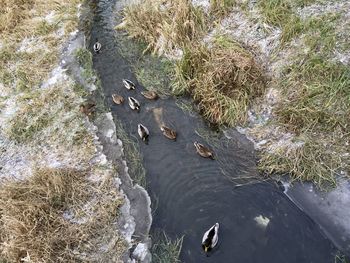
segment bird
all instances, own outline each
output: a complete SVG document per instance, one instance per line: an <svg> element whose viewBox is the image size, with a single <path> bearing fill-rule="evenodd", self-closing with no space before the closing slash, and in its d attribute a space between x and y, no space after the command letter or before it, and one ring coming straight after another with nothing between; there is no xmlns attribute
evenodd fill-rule
<svg viewBox="0 0 350 263"><path fill-rule="evenodd" d="M138 100L137 100L133 97L128 97L128 100L130 108L137 111L138 113L140 110L140 104Z"/></svg>
<svg viewBox="0 0 350 263"><path fill-rule="evenodd" d="M121 96L117 94L112 94L112 98L114 103L120 105L118 104L122 104L124 102L124 98Z"/></svg>
<svg viewBox="0 0 350 263"><path fill-rule="evenodd" d="M204 233L202 240L202 247L206 254L208 252L217 245L218 241L218 237L219 223L215 223L211 228Z"/></svg>
<svg viewBox="0 0 350 263"><path fill-rule="evenodd" d="M99 53L101 49L102 46L100 42L99 44L97 37L96 40L96 41L94 45L93 46L94 51L97 53Z"/></svg>
<svg viewBox="0 0 350 263"><path fill-rule="evenodd" d="M140 137L143 141L147 143L149 135L149 130L146 128L148 127L146 127L140 123L138 125L138 133Z"/></svg>
<svg viewBox="0 0 350 263"><path fill-rule="evenodd" d="M176 140L177 135L176 131L164 125L162 125L161 128L160 128L164 136L171 140Z"/></svg>
<svg viewBox="0 0 350 263"><path fill-rule="evenodd" d="M85 114L85 115L90 116L95 112L95 108L96 104L93 102L89 102L85 104L81 104L80 107L80 111Z"/></svg>
<svg viewBox="0 0 350 263"><path fill-rule="evenodd" d="M214 160L214 156L212 151L208 148L202 144L197 142L194 142L194 145L198 154L203 157L208 158L210 158Z"/></svg>
<svg viewBox="0 0 350 263"><path fill-rule="evenodd" d="M135 85L133 82L127 79L123 79L122 81L126 89L130 90L134 90L136 86Z"/></svg>
<svg viewBox="0 0 350 263"><path fill-rule="evenodd" d="M150 91L144 91L140 93L146 98L152 100L156 100L158 98L158 94L154 91L152 90L148 90Z"/></svg>

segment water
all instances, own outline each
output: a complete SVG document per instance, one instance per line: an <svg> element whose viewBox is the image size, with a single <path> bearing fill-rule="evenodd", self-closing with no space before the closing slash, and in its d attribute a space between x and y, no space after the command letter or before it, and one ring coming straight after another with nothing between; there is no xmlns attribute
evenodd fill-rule
<svg viewBox="0 0 350 263"><path fill-rule="evenodd" d="M97 37L103 46L101 54L96 54L93 59L94 65L100 76L106 100L111 109L114 119L121 122L129 137L139 144L147 177L147 189L152 197L155 205L152 229L162 229L172 238L185 235L181 255L182 262L210 262L221 263L225 262L312 263L333 262L336 249L323 233L319 226L289 200L275 183L270 181L260 182L254 180L252 184L236 186L243 181L236 179L242 177L259 177L256 170L253 149L243 136L231 131L230 136L218 135L207 126L200 116L184 111L177 106L175 99L170 97L153 101L145 100L139 92L144 88L138 84L136 91L127 91L122 84L122 79L127 78L137 83L129 63L119 54L113 28L113 8L115 0L99 0L94 6L93 13L94 17L91 33L92 41ZM216 222L220 222L219 244L207 258L201 249L201 239L204 232ZM141 112L137 113L128 108L127 101L122 105L113 105L111 96L114 92L126 97L132 95L141 102ZM215 150L216 160L205 159L196 154L193 145L193 141L199 141L209 145ZM170 126L178 132L178 138L176 142L169 140L162 135L159 127L162 122ZM148 146L137 137L137 123L145 124L151 132ZM257 223L259 217L269 221L266 226ZM90 45L91 51L94 40Z"/></svg>

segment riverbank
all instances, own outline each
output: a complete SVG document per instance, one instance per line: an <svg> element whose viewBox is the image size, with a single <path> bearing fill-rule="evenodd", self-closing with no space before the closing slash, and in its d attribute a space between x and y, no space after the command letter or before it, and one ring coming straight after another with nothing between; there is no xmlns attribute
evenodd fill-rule
<svg viewBox="0 0 350 263"><path fill-rule="evenodd" d="M84 1L16 1L6 0L0 17L1 25L0 31L2 38L0 44L1 68L0 75L1 79L0 116L1 121L0 140L1 149L0 222L1 233L0 258L6 262L65 262L69 261L80 262L127 262L130 258L129 248L133 247L135 253L134 258L145 258L149 257L145 244L150 223L149 199L144 190L131 182L125 163L121 141L117 139L114 126L108 127L113 121L101 98L97 101L100 86L99 81L92 68L92 56L86 48L84 31L88 30L88 22L84 16L89 12L89 8ZM144 231L145 238L140 241L133 238L135 231ZM128 196L139 196L136 201L130 201ZM114 145L113 151L108 149L105 144ZM134 208L141 202L142 209Z"/></svg>
<svg viewBox="0 0 350 263"><path fill-rule="evenodd" d="M288 173L294 180L311 181L322 188L335 187L337 176L349 176L349 155L348 151L349 139L349 88L350 79L347 43L349 37L346 30L349 26L347 17L348 3L341 1L335 5L314 1L281 3L270 1L266 4L247 1L192 1L145 1L127 6L124 11L124 21L116 28L126 30L130 36L146 43L146 50L167 57L172 61L173 85L172 92L177 95L190 94L196 101L202 114L213 123L236 126L252 140L260 152L259 168L263 172L282 175Z"/></svg>

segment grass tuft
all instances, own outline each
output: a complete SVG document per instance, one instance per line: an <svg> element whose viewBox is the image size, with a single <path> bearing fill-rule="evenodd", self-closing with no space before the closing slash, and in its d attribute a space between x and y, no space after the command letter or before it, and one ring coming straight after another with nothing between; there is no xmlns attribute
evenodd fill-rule
<svg viewBox="0 0 350 263"><path fill-rule="evenodd" d="M124 11L124 19L122 25L116 28L125 28L131 37L141 39L148 43L146 50L150 50L161 55L166 52L170 52L176 49L181 48L187 45L192 41L199 38L203 34L205 26L204 14L202 10L194 7L189 0L146 0L139 3L128 6Z"/></svg>
<svg viewBox="0 0 350 263"><path fill-rule="evenodd" d="M322 140L318 141L313 138L298 137L298 143L294 145L285 144L280 146L270 153L265 153L261 155L261 159L259 161L259 169L270 174L285 174L287 173L291 175L294 180L307 181L313 181L320 187L324 189L328 189L336 185L335 174L342 166L342 158L334 154L334 148L330 145L324 144Z"/></svg>
<svg viewBox="0 0 350 263"><path fill-rule="evenodd" d="M115 219L118 207L121 203L118 193L114 190L110 181L94 186L86 179L86 172L74 170L45 168L36 170L31 177L22 181L5 181L0 188L0 238L1 242L0 249L5 259L11 262L19 262L25 260L32 262L84 262L79 253L89 248L88 244L106 225L110 225ZM106 185L109 189L109 197L108 202L91 204L89 212L83 206L99 193ZM75 218L81 218L83 223L77 223L67 219L63 216L66 211L71 211Z"/></svg>
<svg viewBox="0 0 350 263"><path fill-rule="evenodd" d="M163 232L162 232L152 235L152 239L154 243L152 247L152 253L153 261L156 263L177 263L181 262L179 259L180 254L182 246L183 238L183 237L177 239L173 241Z"/></svg>
<svg viewBox="0 0 350 263"><path fill-rule="evenodd" d="M235 42L219 36L214 47L210 48L201 45L185 50L183 58L177 63L175 72L176 72L177 81L174 86L174 93L178 95L188 91L198 103L200 109L205 117L210 121L217 124L226 124L231 125L242 124L246 122L248 108L252 100L263 94L265 87L265 80L261 70L254 60L252 55Z"/></svg>

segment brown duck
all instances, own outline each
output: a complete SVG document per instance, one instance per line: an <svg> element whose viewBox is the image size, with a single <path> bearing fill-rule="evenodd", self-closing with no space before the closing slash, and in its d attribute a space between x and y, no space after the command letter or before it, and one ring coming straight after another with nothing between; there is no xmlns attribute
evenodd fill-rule
<svg viewBox="0 0 350 263"><path fill-rule="evenodd" d="M171 140L176 140L177 134L175 130L173 130L170 128L164 125L162 125L161 128L160 128L163 133L164 136Z"/></svg>
<svg viewBox="0 0 350 263"><path fill-rule="evenodd" d="M85 104L81 104L80 107L80 111L85 114L85 115L90 116L94 113L96 104L92 102L89 102Z"/></svg>
<svg viewBox="0 0 350 263"><path fill-rule="evenodd" d="M116 94L112 94L112 98L114 103L120 105L118 104L122 104L124 102L124 98L121 96Z"/></svg>
<svg viewBox="0 0 350 263"><path fill-rule="evenodd" d="M214 156L212 151L208 148L202 144L197 142L194 142L194 145L198 154L203 157L205 158L209 158L214 159Z"/></svg>
<svg viewBox="0 0 350 263"><path fill-rule="evenodd" d="M158 94L154 91L152 90L148 90L150 91L144 91L140 93L146 98L152 100L156 100L158 98Z"/></svg>

